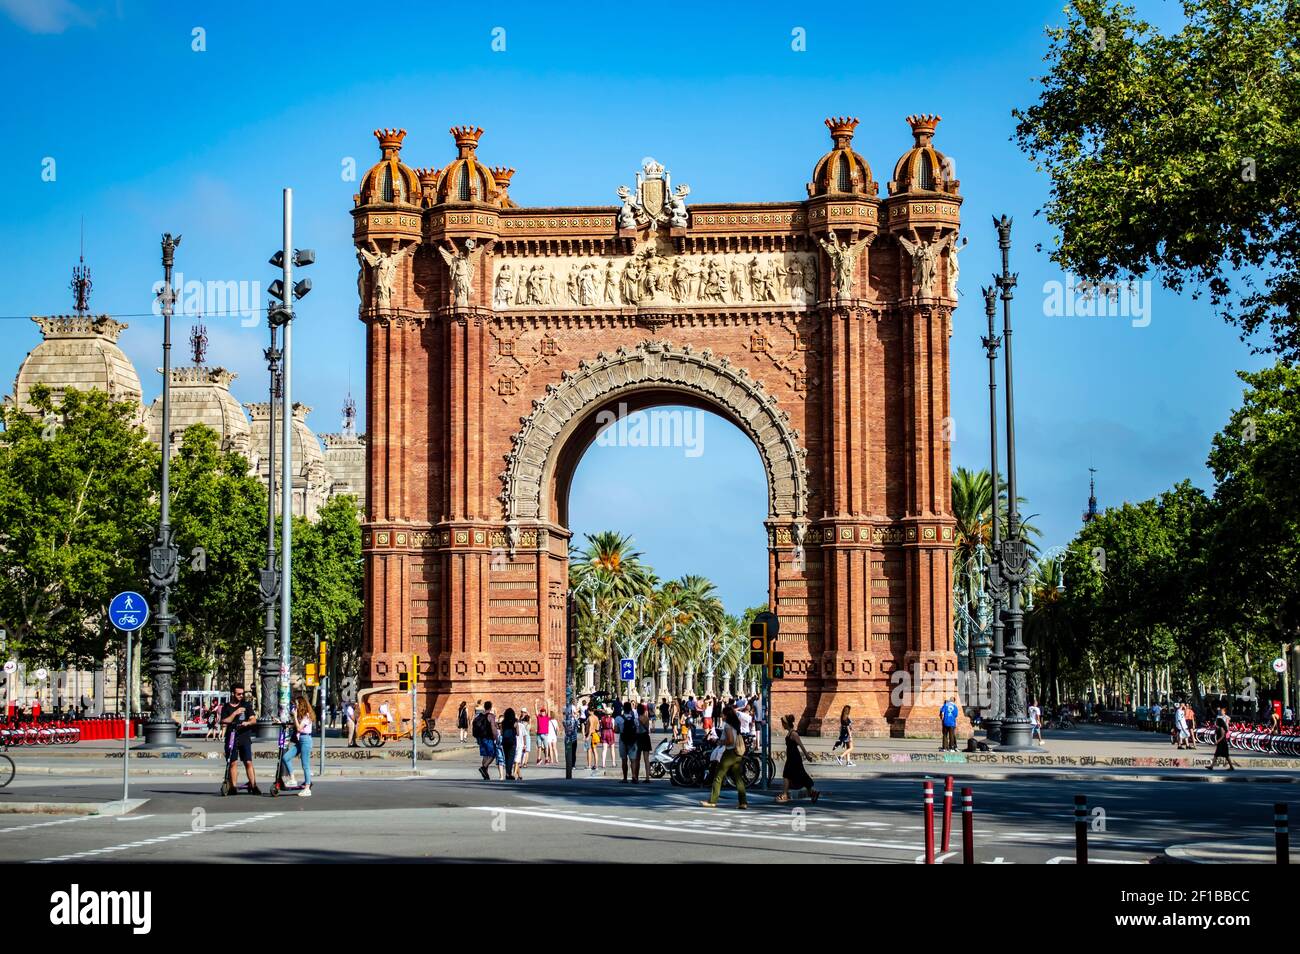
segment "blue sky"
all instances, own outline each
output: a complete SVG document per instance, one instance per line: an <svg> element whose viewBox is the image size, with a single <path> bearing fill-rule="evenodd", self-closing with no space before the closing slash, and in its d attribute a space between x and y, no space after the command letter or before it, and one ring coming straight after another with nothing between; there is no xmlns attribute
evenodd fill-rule
<svg viewBox="0 0 1300 954"><path fill-rule="evenodd" d="M377 156L373 127L408 128L404 158L412 165L443 165L455 154L447 127L464 122L485 127L479 153L489 162L517 167L510 194L523 205L610 204L647 154L660 159L698 202L796 200L828 141L822 118L847 114L861 117L855 144L882 183L911 140L903 116L918 111L943 115L934 144L954 158L964 197L963 299L953 335L954 462L986 466L986 364L978 339L984 322L978 288L998 263L991 216L1005 212L1015 218L1017 418L1021 486L1049 547L1069 541L1087 497L1087 467L1096 466L1102 505L1147 498L1186 476L1208 487L1204 462L1210 438L1241 396L1234 370L1264 365L1202 302L1155 289L1145 327L1124 318L1049 317L1043 284L1065 278L1034 246L1053 237L1036 212L1047 196L1047 183L1010 141L1013 106L1031 103L1046 44L1042 27L1058 20L1061 3L931 4L925 16L936 28L895 22L896 4L865 5L850 28L843 7L570 4L513 11L497 5L400 4L380 9L336 4L121 4L56 0L0 0L0 77L7 91L0 179L8 188L0 213L0 377L7 392L21 357L40 340L27 315L65 312L83 215L95 310L127 315L150 312L162 231L184 234L177 265L187 280L269 282L274 276L265 259L278 244L280 189L295 188L297 243L318 250L296 347L295 397L311 405L317 431L336 430L344 392L362 393L364 364L348 213L356 183L342 179L349 158L363 171ZM679 448L593 448L580 466L571 510L577 534L610 526L630 532L663 578L697 571L715 579L730 610L766 600L765 489L756 451L734 427L709 416L704 455L688 459ZM264 327L242 327L238 317L208 316L209 360L239 372L235 392L246 402L264 395ZM134 317L120 342L141 372L147 400L159 391L160 321ZM1139 12L1164 25L1177 13L1166 3L1138 2ZM790 49L795 28L806 31L806 52ZM175 333L183 356L189 320L181 318ZM504 28L505 52L491 49L497 27Z"/></svg>

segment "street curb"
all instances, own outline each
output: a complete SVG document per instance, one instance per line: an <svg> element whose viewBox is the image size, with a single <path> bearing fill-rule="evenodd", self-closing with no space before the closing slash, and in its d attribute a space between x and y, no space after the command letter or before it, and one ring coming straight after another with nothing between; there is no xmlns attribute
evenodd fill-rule
<svg viewBox="0 0 1300 954"><path fill-rule="evenodd" d="M835 776L819 776L819 780L830 781L838 778L879 780L894 779L921 780L938 778L950 773L956 778L989 781L1017 781L1029 780L1099 782L1164 782L1289 784L1300 782L1294 775L1235 775L1226 772L1220 775L1176 774L1156 775L1152 774L1128 775L1109 773L1060 772L1038 771L1019 773L987 773L952 771L931 773L913 772L882 772Z"/></svg>
<svg viewBox="0 0 1300 954"><path fill-rule="evenodd" d="M130 773L132 778L154 776L207 778L220 779L224 769L224 761L215 764L168 768L132 765ZM22 765L23 775L35 774L55 777L76 776L99 778L122 778L122 772L119 768L93 764L84 767L68 766L40 766ZM331 766L324 778L406 778L412 775L410 768L400 769L395 767L375 768L362 771L341 766ZM416 769L415 775L430 777L436 776L440 770L428 768ZM274 755L263 760L255 758L255 764L267 762L274 766Z"/></svg>
<svg viewBox="0 0 1300 954"><path fill-rule="evenodd" d="M54 814L120 816L135 810L148 803L149 799L136 799L119 800L106 802L0 802L0 814Z"/></svg>

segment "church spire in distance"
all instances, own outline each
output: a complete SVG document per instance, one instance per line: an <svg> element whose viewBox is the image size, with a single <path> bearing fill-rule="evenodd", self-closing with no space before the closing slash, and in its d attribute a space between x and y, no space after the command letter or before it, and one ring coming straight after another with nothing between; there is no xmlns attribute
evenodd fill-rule
<svg viewBox="0 0 1300 954"><path fill-rule="evenodd" d="M1097 500L1095 494L1095 473L1097 472L1095 468L1090 467L1090 492L1087 511L1084 513L1082 518L1084 523L1089 523L1098 519L1099 515L1097 507Z"/></svg>
<svg viewBox="0 0 1300 954"><path fill-rule="evenodd" d="M81 231L81 244L79 264L73 267L73 276L70 286L74 296L74 312L79 317L86 317L89 313L89 297L92 286L90 271L84 261L84 219L83 217Z"/></svg>

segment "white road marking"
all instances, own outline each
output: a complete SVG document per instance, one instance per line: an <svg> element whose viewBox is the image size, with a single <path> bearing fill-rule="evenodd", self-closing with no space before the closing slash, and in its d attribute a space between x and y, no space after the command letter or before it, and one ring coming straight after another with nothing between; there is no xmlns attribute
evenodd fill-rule
<svg viewBox="0 0 1300 954"><path fill-rule="evenodd" d="M1144 863L1142 861L1099 858L1090 856L1088 863L1105 864L1116 864L1139 865ZM1056 856L1046 861L1045 864L1074 864L1076 859L1072 856Z"/></svg>
<svg viewBox="0 0 1300 954"><path fill-rule="evenodd" d="M56 863L157 844L178 839L211 832L224 830L278 817L284 813L263 813L197 829L191 829L171 834L118 845L72 853L64 855L40 859L34 859L29 863Z"/></svg>
<svg viewBox="0 0 1300 954"><path fill-rule="evenodd" d="M56 820L17 826L0 828L0 834L18 831L22 831L51 826L85 821L98 818L106 818L111 816L91 815L81 815Z"/></svg>
<svg viewBox="0 0 1300 954"><path fill-rule="evenodd" d="M696 834L697 830L686 827L682 824L657 824L610 819L597 816L578 816L556 812L483 806L468 806L469 810L599 825L607 825L673 833ZM873 848L914 853L918 846L899 843L871 841L863 839L825 838L804 834L782 835L717 828L706 829L707 834L716 836L844 846L860 848Z"/></svg>

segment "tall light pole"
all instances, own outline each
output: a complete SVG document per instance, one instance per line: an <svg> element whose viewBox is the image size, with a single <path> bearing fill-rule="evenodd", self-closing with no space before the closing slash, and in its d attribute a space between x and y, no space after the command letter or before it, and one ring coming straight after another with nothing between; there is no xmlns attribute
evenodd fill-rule
<svg viewBox="0 0 1300 954"><path fill-rule="evenodd" d="M281 353L277 347L277 334L278 326L273 318L276 308L268 307L270 346L264 353L268 363L269 378L267 478L268 476L268 512L266 566L260 573L260 593L265 612L263 657L260 669L259 705L260 711L255 736L261 741L270 741L278 738L277 715L279 666L276 659L276 605L280 597L280 580L275 547L275 490L276 406L280 396L279 364Z"/></svg>
<svg viewBox="0 0 1300 954"><path fill-rule="evenodd" d="M1009 271L1011 218L1004 215L993 221L998 232L1003 271L995 279L1003 305L1004 372L1006 397L1008 517L1006 538L1001 541L1000 573L1007 586L1007 608L1005 619L1011 632L1005 644L1002 665L1005 675L1005 701L1001 728L1002 750L1029 750L1031 729L1028 717L1027 678L1029 663L1027 649L1023 641L1023 613L1021 605L1021 587L1029 572L1029 553L1020 531L1020 516L1018 512L1012 350L1011 303L1017 276Z"/></svg>
<svg viewBox="0 0 1300 954"><path fill-rule="evenodd" d="M982 288L989 333L982 340L988 360L989 372L989 410L991 509L989 565L985 579L986 591L991 602L992 642L988 657L989 695L988 715L982 719L988 741L1001 742L1005 695L1005 674L1003 670L1004 646L1004 628L1002 616L1005 588L1000 571L1001 548L1000 525L1000 482L999 477L996 360L1001 340L995 333L996 291L994 287Z"/></svg>
<svg viewBox="0 0 1300 954"><path fill-rule="evenodd" d="M278 718L281 723L289 720L292 553L292 460L291 337L293 314L293 301L306 295L311 289L311 279L303 279L294 285L291 274L295 265L304 267L315 262L314 252L308 249L294 250L292 243L292 189L283 189L283 247L271 257L270 264L282 269L282 278L268 286L268 293L282 303L269 309L268 320L283 327L283 341L281 381L282 404L281 499L280 619L280 654L278 700Z"/></svg>
<svg viewBox="0 0 1300 954"><path fill-rule="evenodd" d="M150 717L144 727L146 741L140 749L171 749L182 748L177 741L179 727L172 717L173 703L172 677L176 669L169 606L170 588L178 578L178 554L170 524L170 462L171 440L170 417L170 327L175 295L171 284L175 250L182 237L164 233L161 244L164 273L163 287L158 294L164 322L163 337L163 376L161 442L162 459L159 531L154 545L150 551L150 584L157 597L156 629L157 636L150 663L152 693Z"/></svg>

